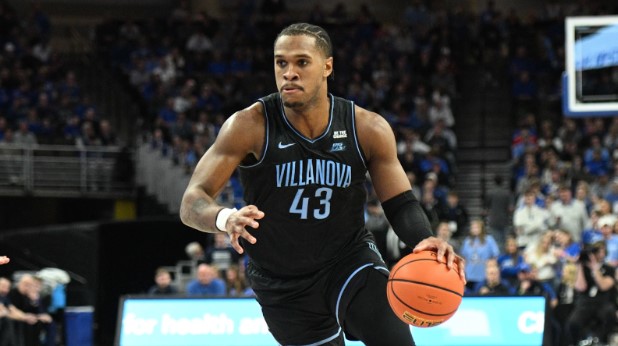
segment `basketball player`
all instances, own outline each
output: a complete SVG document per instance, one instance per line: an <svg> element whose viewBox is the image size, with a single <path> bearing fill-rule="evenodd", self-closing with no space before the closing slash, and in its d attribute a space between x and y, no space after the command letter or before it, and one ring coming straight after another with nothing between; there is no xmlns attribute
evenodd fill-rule
<svg viewBox="0 0 618 346"><path fill-rule="evenodd" d="M214 144L202 157L195 170L183 197L179 215L185 224L204 232L227 232L235 249L241 254L246 250L250 258L246 273L269 328L277 341L283 345L344 345L344 337L361 340L367 345L414 345L409 326L399 320L391 310L386 297L387 269L370 234L364 227L364 212L366 171L370 173L375 191L392 226L402 241L416 250L435 249L440 260L446 257L449 268L458 260L461 279L465 282L463 261L445 241L433 237L428 220L412 193L410 184L397 158L394 134L384 118L327 92L327 78L333 74L333 56L330 38L322 27L301 23L288 26L276 38L274 48L274 68L278 92L262 98L247 108L237 112L226 121ZM238 166L247 205L239 210L220 207L214 199Z"/></svg>

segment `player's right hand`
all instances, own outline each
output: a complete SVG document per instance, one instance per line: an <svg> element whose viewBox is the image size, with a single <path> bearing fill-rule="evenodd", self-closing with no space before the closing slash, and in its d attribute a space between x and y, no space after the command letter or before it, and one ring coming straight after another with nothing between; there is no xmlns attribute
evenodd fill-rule
<svg viewBox="0 0 618 346"><path fill-rule="evenodd" d="M259 226L259 222L255 221L264 218L264 212L260 211L255 205L247 205L236 212L230 215L226 223L226 231L230 236L231 244L234 249L240 254L244 253L244 250L238 241L242 237L250 243L255 244L257 240L253 235L246 230L246 225L256 230Z"/></svg>

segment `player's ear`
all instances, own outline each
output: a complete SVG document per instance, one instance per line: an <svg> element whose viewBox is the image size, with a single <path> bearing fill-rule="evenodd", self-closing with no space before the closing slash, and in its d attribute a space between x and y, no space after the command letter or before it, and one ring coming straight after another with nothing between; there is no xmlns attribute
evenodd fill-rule
<svg viewBox="0 0 618 346"><path fill-rule="evenodd" d="M323 77L326 78L327 78L332 75L334 71L333 68L333 57L330 57L325 59L324 64Z"/></svg>

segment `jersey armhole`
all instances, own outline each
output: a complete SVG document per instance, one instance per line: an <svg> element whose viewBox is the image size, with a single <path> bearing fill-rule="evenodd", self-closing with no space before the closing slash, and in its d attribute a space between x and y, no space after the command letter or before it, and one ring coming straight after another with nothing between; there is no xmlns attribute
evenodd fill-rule
<svg viewBox="0 0 618 346"><path fill-rule="evenodd" d="M351 109L351 119L354 138L356 148L360 158L365 168L367 168L367 160L360 144L360 142L356 125L356 118L355 105L353 101L350 101Z"/></svg>
<svg viewBox="0 0 618 346"><path fill-rule="evenodd" d="M264 159L267 154L269 143L269 131L270 133L269 118L267 108L264 99L260 98L258 101L262 104L263 110L263 115L265 120L264 124L265 128L265 132L263 144L260 158L256 158L249 155L243 159L239 167L244 168L249 168L257 166L262 163Z"/></svg>

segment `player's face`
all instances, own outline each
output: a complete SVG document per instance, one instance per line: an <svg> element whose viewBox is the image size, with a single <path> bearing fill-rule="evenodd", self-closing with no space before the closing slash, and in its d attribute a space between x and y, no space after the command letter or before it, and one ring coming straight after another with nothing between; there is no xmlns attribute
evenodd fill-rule
<svg viewBox="0 0 618 346"><path fill-rule="evenodd" d="M302 109L316 102L321 95L326 95L326 78L332 73L333 61L332 57L328 58L317 48L314 37L303 35L282 36L275 42L274 57L274 67L277 87L283 100L284 106L295 109Z"/></svg>

